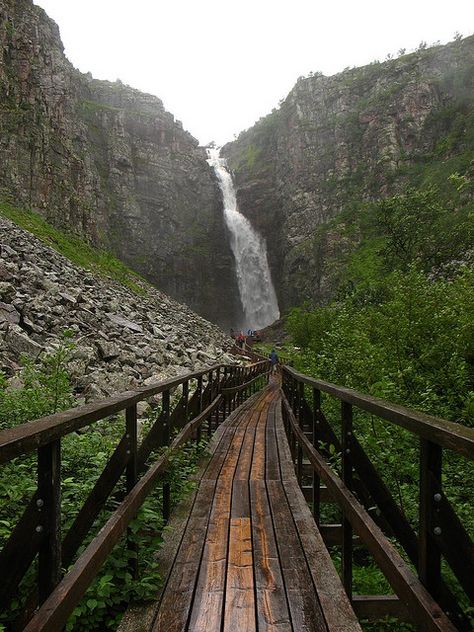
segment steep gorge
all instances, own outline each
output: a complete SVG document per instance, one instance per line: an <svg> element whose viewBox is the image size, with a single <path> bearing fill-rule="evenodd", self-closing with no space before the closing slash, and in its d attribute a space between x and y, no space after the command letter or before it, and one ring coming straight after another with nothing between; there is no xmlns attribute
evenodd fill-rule
<svg viewBox="0 0 474 632"><path fill-rule="evenodd" d="M73 232L112 252L162 290L226 329L239 323L242 310L233 258L223 217L221 193L204 149L163 106L162 101L120 83L96 80L75 70L65 57L57 25L31 0L0 0L0 198L37 211L54 225ZM470 174L474 157L474 36L443 46L438 46L328 77L317 73L300 79L280 106L222 149L235 179L239 209L266 240L270 267L281 311L304 302L322 303L330 299L342 282L351 254L364 237L356 221L367 202L433 181L444 187L450 173Z"/></svg>
<svg viewBox="0 0 474 632"><path fill-rule="evenodd" d="M17 204L37 211L53 224L73 232L112 252L164 291L226 328L240 308L233 264L222 216L220 193L205 153L198 143L164 107L157 97L141 93L119 82L98 81L75 70L64 55L58 27L43 11L29 0L0 0L0 196Z"/></svg>

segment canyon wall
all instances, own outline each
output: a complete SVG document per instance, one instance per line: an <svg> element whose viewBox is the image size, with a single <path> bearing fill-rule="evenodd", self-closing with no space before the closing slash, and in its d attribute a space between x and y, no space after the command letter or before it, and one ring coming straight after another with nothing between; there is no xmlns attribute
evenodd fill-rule
<svg viewBox="0 0 474 632"><path fill-rule="evenodd" d="M117 82L98 81L75 70L65 56L57 25L30 0L0 0L0 198L37 211L53 224L73 232L112 252L161 289L206 317L226 327L233 324L233 317L240 309L232 258L223 223L220 194L211 169L207 164L205 151L171 114L165 110L160 100Z"/></svg>
<svg viewBox="0 0 474 632"><path fill-rule="evenodd" d="M223 220L221 195L203 148L163 106L162 101L120 83L96 80L75 70L64 55L57 25L29 0L0 0L0 198L37 211L55 225L73 232L110 251L164 291L225 328L236 324L242 311L233 260ZM236 180L239 208L267 240L270 265L282 311L305 301L321 304L335 295L346 256L361 235L351 235L342 227L360 214L367 202L426 183L425 165L447 165L454 155L460 157L453 170L465 174L474 142L470 135L474 113L474 36L443 46L438 46L327 77L317 73L300 79L281 105L223 149ZM431 169L437 184L447 174Z"/></svg>
<svg viewBox="0 0 474 632"><path fill-rule="evenodd" d="M430 183L424 167L430 163L432 179L437 185L445 175L440 168L437 172L433 165L447 164L456 154L460 157L453 169L467 170L473 142L469 131L474 113L474 36L445 46L437 46L381 63L375 63L327 77L317 73L300 79L280 106L223 149L234 174L240 210L260 229L267 241L270 262L282 310L305 301L321 303L334 296L344 255L351 245L341 231L341 224L359 214L366 203L403 190L408 186L422 186Z"/></svg>

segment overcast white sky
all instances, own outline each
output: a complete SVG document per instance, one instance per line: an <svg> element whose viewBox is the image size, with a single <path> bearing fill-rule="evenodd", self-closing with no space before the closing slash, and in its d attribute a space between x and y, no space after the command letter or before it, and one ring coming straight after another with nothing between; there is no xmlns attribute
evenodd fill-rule
<svg viewBox="0 0 474 632"><path fill-rule="evenodd" d="M66 54L72 63L83 72L90 72L98 79L120 80L136 88L159 96L167 109L183 122L185 128L204 144L213 140L222 144L266 114L290 91L298 76L321 70L326 75L337 73L348 66L360 66L376 59L383 61L389 53L395 55L400 48L415 49L420 42L451 41L456 31L466 36L474 32L474 0L323 0L135 0L35 0L59 25Z"/></svg>

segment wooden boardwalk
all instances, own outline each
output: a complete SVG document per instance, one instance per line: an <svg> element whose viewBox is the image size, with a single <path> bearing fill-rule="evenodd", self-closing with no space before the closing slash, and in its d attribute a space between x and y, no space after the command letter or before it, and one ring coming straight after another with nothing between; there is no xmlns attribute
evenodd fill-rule
<svg viewBox="0 0 474 632"><path fill-rule="evenodd" d="M139 630L145 632L256 632L357 631L361 629L297 483L281 418L279 384L272 383L234 412L218 429L211 448L211 458L200 474L197 490L171 534L167 555L166 579L159 599L138 625L136 615L127 614L120 630Z"/></svg>

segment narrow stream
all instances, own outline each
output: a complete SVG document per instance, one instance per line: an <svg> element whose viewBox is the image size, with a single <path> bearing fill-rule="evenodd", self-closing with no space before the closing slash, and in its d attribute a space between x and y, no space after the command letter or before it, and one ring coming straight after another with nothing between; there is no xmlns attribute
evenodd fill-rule
<svg viewBox="0 0 474 632"><path fill-rule="evenodd" d="M258 330L263 328L278 319L280 315L278 303L269 268L265 241L254 229L246 217L240 213L237 206L236 195L231 175L227 168L225 159L219 156L219 149L208 149L208 162L213 168L218 178L223 197L224 213L225 222L230 234L230 244L235 259L237 279L244 316L244 323L235 323L243 330L251 329Z"/></svg>

